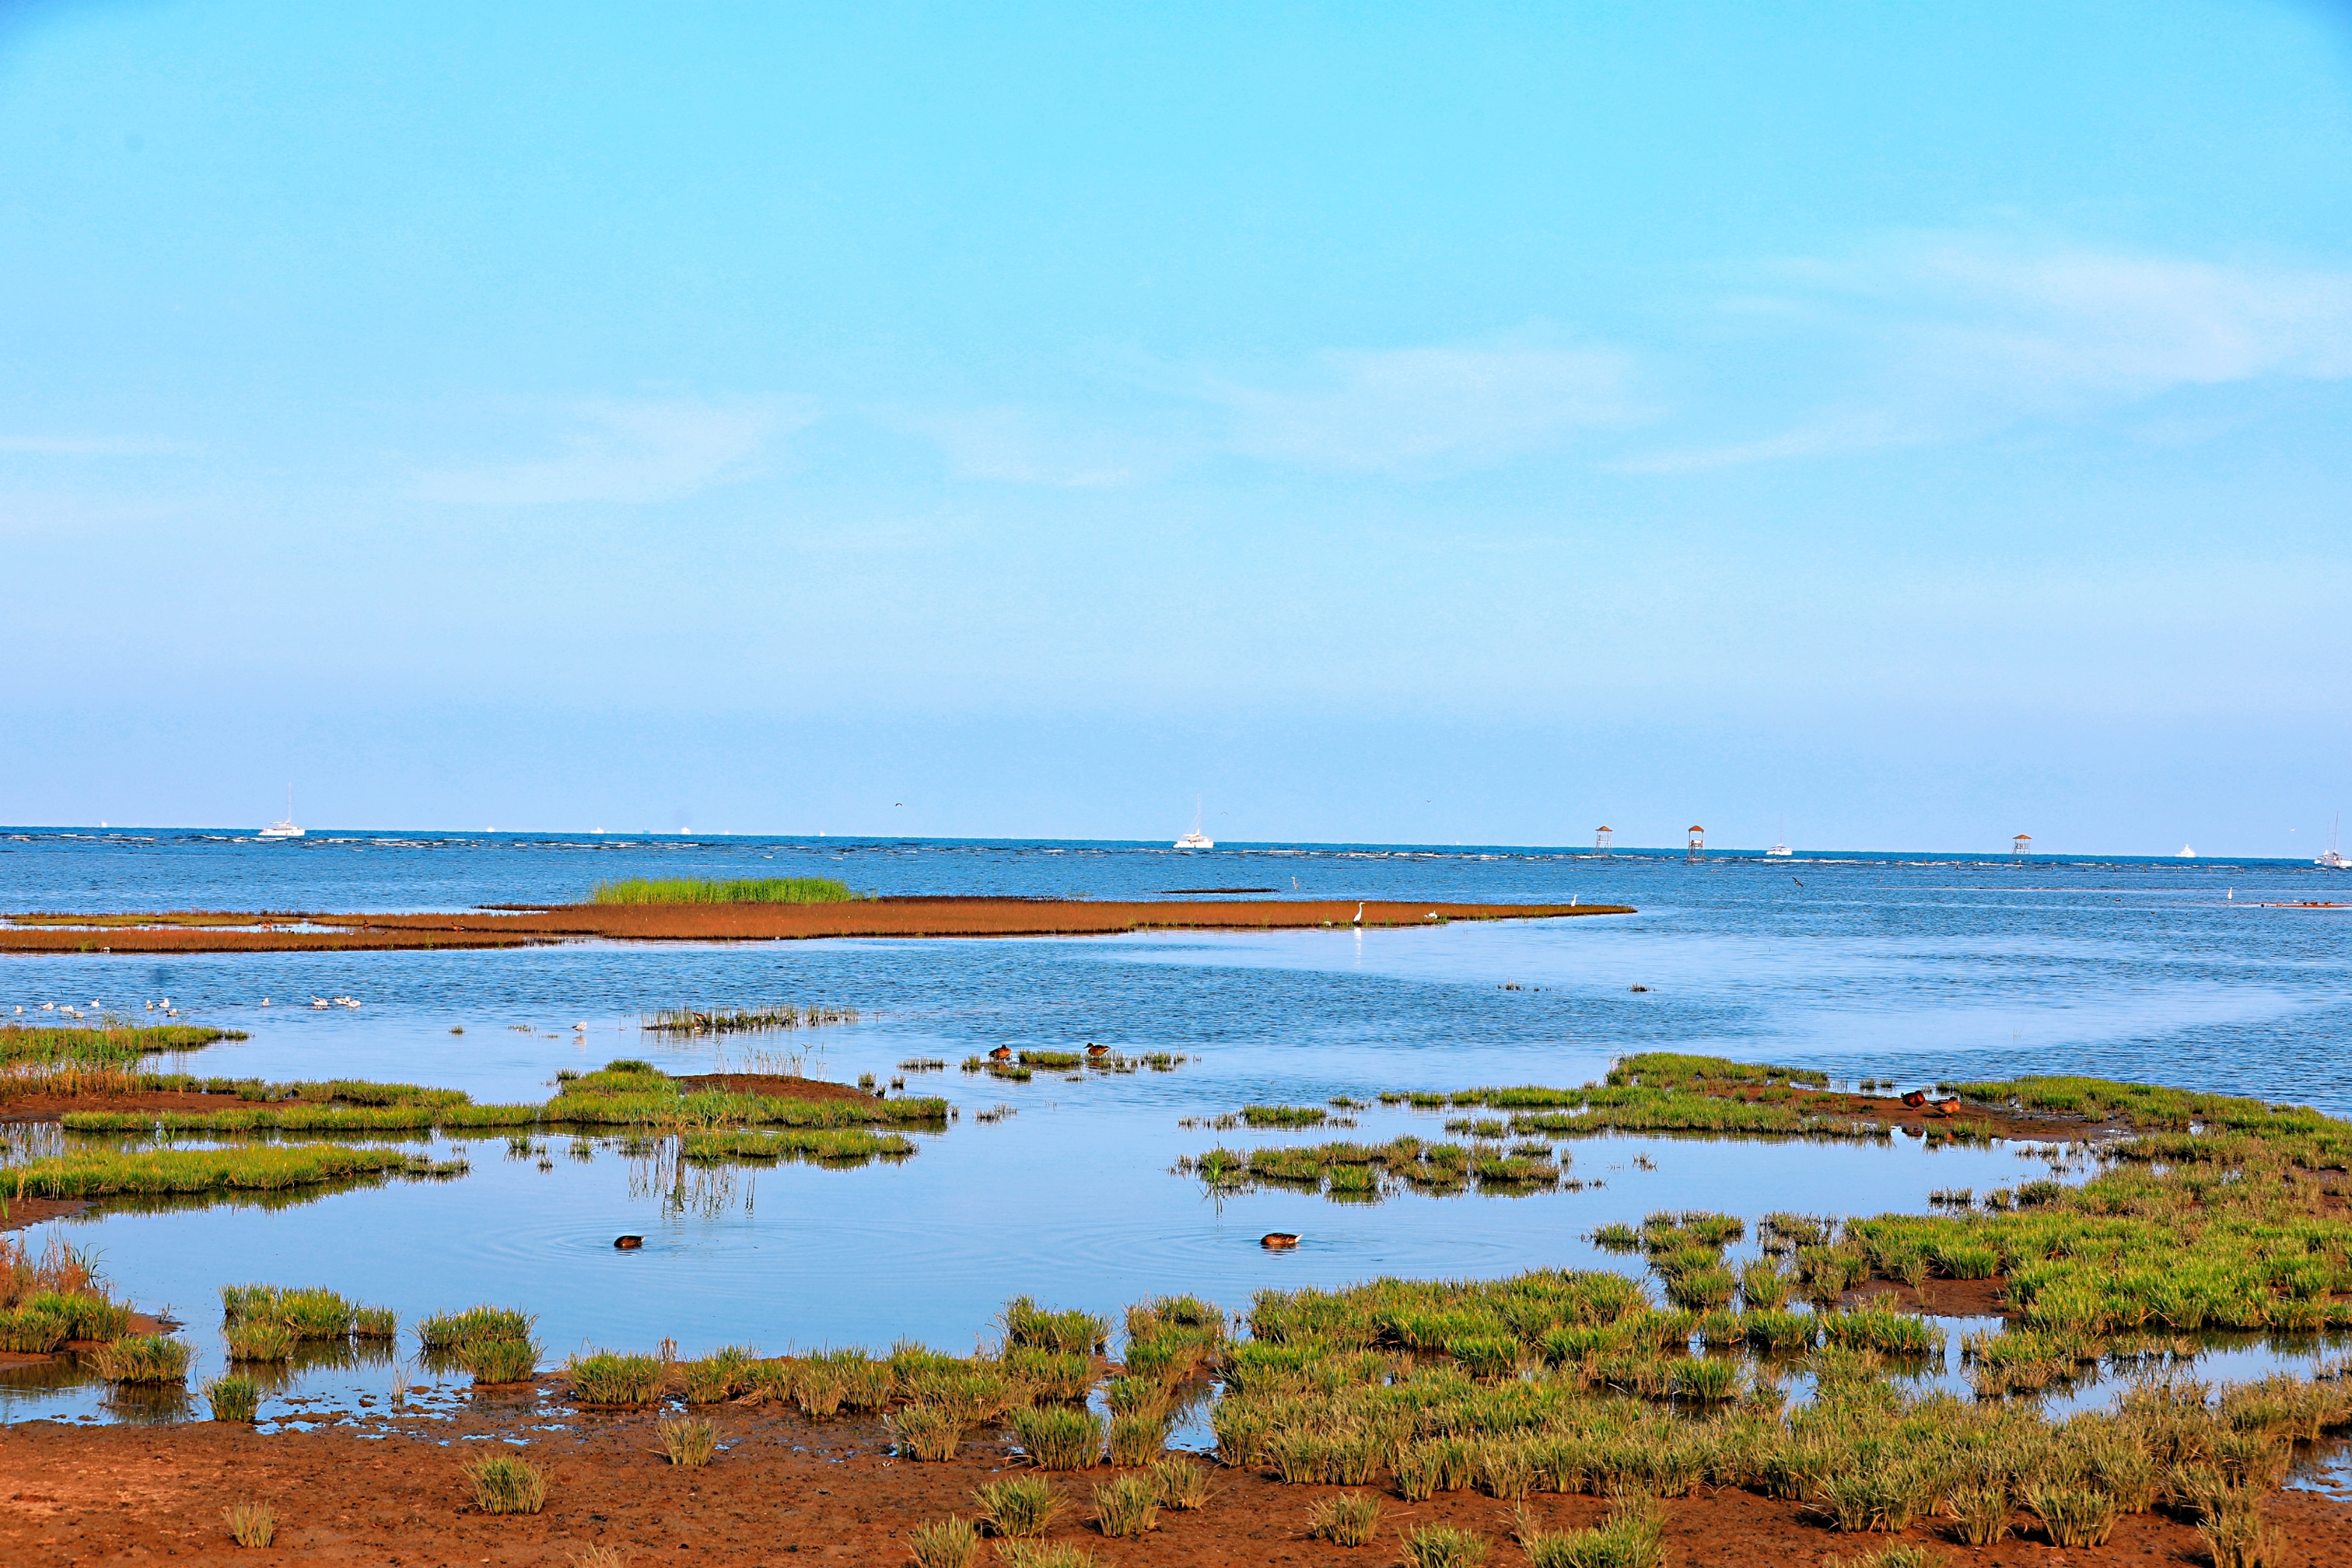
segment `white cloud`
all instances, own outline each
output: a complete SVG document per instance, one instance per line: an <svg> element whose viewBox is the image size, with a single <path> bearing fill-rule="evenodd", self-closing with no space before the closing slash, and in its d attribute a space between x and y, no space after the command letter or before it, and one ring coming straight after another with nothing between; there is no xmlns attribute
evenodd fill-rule
<svg viewBox="0 0 2352 1568"><path fill-rule="evenodd" d="M939 445L953 478L1080 489L1113 487L1160 476L1198 446L1174 437L1133 436L1106 427L1090 427L1016 406L996 406L975 410L923 416L900 421L902 426L928 436Z"/></svg>
<svg viewBox="0 0 2352 1568"><path fill-rule="evenodd" d="M2220 384L2271 376L2334 380L2352 374L2352 274L2063 249L2033 254L1949 242L1915 254L1895 277L1928 316L1912 330L1919 360L1950 374L1979 374L1991 367L2065 401L2085 393L2141 398L2179 385Z"/></svg>
<svg viewBox="0 0 2352 1568"><path fill-rule="evenodd" d="M1399 471L1440 465L1491 461L1553 445L1574 432L1622 426L1643 415L1632 393L1632 356L1612 348L1507 345L1329 352L1319 356L1320 384L1299 390L1277 390L1218 380L1208 384L1204 395L1230 411L1234 427L1225 446L1238 454L1314 468L1347 471Z"/></svg>
<svg viewBox="0 0 2352 1568"><path fill-rule="evenodd" d="M638 504L676 500L748 474L757 455L772 438L814 422L816 406L807 400L771 397L717 403L691 399L578 402L562 409L570 427L562 437L559 455L507 464L428 472L419 477L416 492L426 500L478 504L526 505L591 501Z"/></svg>
<svg viewBox="0 0 2352 1568"><path fill-rule="evenodd" d="M1815 405L1783 429L1633 455L1609 465L1621 471L1662 472L1980 437L2032 419L2088 419L2178 390L2274 379L2331 380L2352 376L2352 274L1942 235L1890 243L1842 260L1792 263L1777 269L1777 292L1748 289L1724 308L1769 338L1790 336L1782 401Z"/></svg>

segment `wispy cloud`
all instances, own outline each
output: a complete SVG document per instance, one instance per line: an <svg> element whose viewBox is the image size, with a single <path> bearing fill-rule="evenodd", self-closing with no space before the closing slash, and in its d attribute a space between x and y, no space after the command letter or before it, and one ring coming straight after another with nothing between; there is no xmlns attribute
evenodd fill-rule
<svg viewBox="0 0 2352 1568"><path fill-rule="evenodd" d="M562 406L558 454L508 463L431 471L419 476L415 491L426 500L475 504L528 505L597 501L635 505L676 500L749 474L768 442L815 420L816 405L804 399L769 397L724 402L690 399L580 401Z"/></svg>
<svg viewBox="0 0 2352 1568"><path fill-rule="evenodd" d="M929 437L939 445L952 478L1074 489L1110 488L1161 476L1199 448L1197 440L1180 434L1141 434L1007 405L914 416L896 421L900 426Z"/></svg>
<svg viewBox="0 0 2352 1568"><path fill-rule="evenodd" d="M1221 457L1237 457L1328 472L1424 475L1492 463L1557 445L1579 433L1621 427L1648 416L1634 394L1635 361L1615 347L1528 341L1530 335L1483 343L1323 352L1283 374L1249 376L1194 367L1150 366L1131 373L1127 392L1142 395L1150 406L1119 414L1045 410L1005 405L898 418L894 423L935 440L956 478L1074 488L1125 485L1163 477L1188 464Z"/></svg>
<svg viewBox="0 0 2352 1568"><path fill-rule="evenodd" d="M146 437L93 437L13 436L0 435L0 453L65 457L184 455L201 450L194 443Z"/></svg>
<svg viewBox="0 0 2352 1568"><path fill-rule="evenodd" d="M2180 389L2275 379L2330 380L2352 376L2352 273L2249 263L2228 263L1977 237L1934 236L1885 244L1845 258L1787 263L1727 307L1766 337L1785 336L1792 401L1814 404L1780 429L1638 453L1608 465L1622 471L1661 472L1979 437L2032 420L2091 418ZM1836 367L1830 376L1801 368L1821 359Z"/></svg>
<svg viewBox="0 0 2352 1568"><path fill-rule="evenodd" d="M1243 455L1318 468L1355 472L1393 472L1496 460L1553 445L1576 432L1623 426L1644 414L1634 394L1633 356L1610 347L1507 344L1329 352L1320 355L1310 384L1285 390L1214 379L1202 395L1229 411L1234 424L1226 448Z"/></svg>

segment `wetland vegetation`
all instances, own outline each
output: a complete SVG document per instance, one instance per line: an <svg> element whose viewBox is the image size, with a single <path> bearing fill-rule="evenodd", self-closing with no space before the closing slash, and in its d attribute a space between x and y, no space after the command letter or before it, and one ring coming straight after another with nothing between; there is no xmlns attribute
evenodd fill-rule
<svg viewBox="0 0 2352 1568"><path fill-rule="evenodd" d="M852 901L862 897L839 879L813 877L726 879L624 879L596 883L589 902L599 905L787 904L805 905Z"/></svg>

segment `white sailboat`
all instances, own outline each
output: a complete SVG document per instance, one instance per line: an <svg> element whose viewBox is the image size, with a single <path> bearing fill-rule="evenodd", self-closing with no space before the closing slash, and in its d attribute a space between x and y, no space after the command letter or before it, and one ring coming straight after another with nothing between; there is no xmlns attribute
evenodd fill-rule
<svg viewBox="0 0 2352 1568"><path fill-rule="evenodd" d="M2183 847L2178 852L2175 858L2195 858L2196 855L2191 846L2184 844Z"/></svg>
<svg viewBox="0 0 2352 1568"><path fill-rule="evenodd" d="M1193 829L1175 841L1172 847L1179 849L1206 849L1213 847L1213 842L1202 832L1201 797L1196 796L1196 818Z"/></svg>
<svg viewBox="0 0 2352 1568"><path fill-rule="evenodd" d="M269 840L302 838L305 835L304 830L293 821L292 804L292 789L289 784L288 795L288 809L286 817L261 829L257 835L257 838Z"/></svg>
<svg viewBox="0 0 2352 1568"><path fill-rule="evenodd" d="M1792 858L1794 852L1784 841L1776 841L1774 845L1764 852L1765 858ZM1783 840L1785 837L1785 816L1780 822Z"/></svg>
<svg viewBox="0 0 2352 1568"><path fill-rule="evenodd" d="M2352 860L2340 852L2337 844L2337 836L2340 821L2340 816L2331 827L2330 844L2328 848L2315 859L2315 865L2321 868L2339 870L2352 870Z"/></svg>

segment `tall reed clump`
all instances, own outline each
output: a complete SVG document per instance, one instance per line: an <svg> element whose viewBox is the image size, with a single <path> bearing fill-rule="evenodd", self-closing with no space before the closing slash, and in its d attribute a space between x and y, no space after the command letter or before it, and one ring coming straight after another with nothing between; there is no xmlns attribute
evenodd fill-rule
<svg viewBox="0 0 2352 1568"><path fill-rule="evenodd" d="M457 1353L477 1384L490 1385L520 1384L533 1378L542 1350L534 1340L487 1339L466 1343Z"/></svg>
<svg viewBox="0 0 2352 1568"><path fill-rule="evenodd" d="M656 1429L661 1452L672 1465L683 1468L697 1468L707 1466L716 1453L718 1445L717 1428L711 1421L699 1417L683 1417L660 1423Z"/></svg>
<svg viewBox="0 0 2352 1568"><path fill-rule="evenodd" d="M492 1453L466 1467L464 1474L476 1505L488 1514L538 1514L545 1505L548 1478L546 1468L510 1453Z"/></svg>
<svg viewBox="0 0 2352 1568"><path fill-rule="evenodd" d="M1379 1498L1370 1492L1352 1491L1319 1499L1310 1504L1308 1514L1309 1534L1345 1547L1360 1547L1370 1543L1374 1538L1382 1509Z"/></svg>
<svg viewBox="0 0 2352 1568"><path fill-rule="evenodd" d="M1014 1477L980 1487L972 1492L982 1521L992 1533L1009 1540L1043 1536L1060 1511L1061 1503L1050 1483L1038 1477Z"/></svg>
<svg viewBox="0 0 2352 1568"><path fill-rule="evenodd" d="M1209 1473L1205 1467L1184 1458L1170 1457L1153 1465L1149 1472L1156 1487L1160 1506L1172 1511L1194 1511L1205 1507L1209 1500Z"/></svg>
<svg viewBox="0 0 2352 1568"><path fill-rule="evenodd" d="M955 1415L940 1406L917 1404L904 1406L887 1418L887 1425L901 1452L920 1462L940 1462L953 1458L961 1441L962 1423Z"/></svg>
<svg viewBox="0 0 2352 1568"><path fill-rule="evenodd" d="M1532 1568L1659 1568L1664 1560L1660 1521L1655 1505L1639 1498L1622 1498L1599 1527L1564 1531L1544 1531L1524 1510L1518 1515L1516 1532Z"/></svg>
<svg viewBox="0 0 2352 1568"><path fill-rule="evenodd" d="M1103 1419L1079 1407L1049 1405L1013 1410L1007 1417L1016 1443L1037 1468L1047 1470L1072 1470L1090 1467L1101 1458L1105 1438Z"/></svg>
<svg viewBox="0 0 2352 1568"><path fill-rule="evenodd" d="M676 905L756 903L812 904L850 901L861 897L845 883L833 878L788 878L725 879L625 879L596 883L590 902L602 905Z"/></svg>
<svg viewBox="0 0 2352 1568"><path fill-rule="evenodd" d="M223 1521L236 1542L240 1548L267 1548L274 1539L277 1519L274 1510L266 1502L240 1501L223 1510Z"/></svg>
<svg viewBox="0 0 2352 1568"><path fill-rule="evenodd" d="M1157 1527L1159 1521L1159 1488L1145 1475L1122 1475L1108 1484L1093 1489L1097 1525L1106 1537L1119 1538L1139 1536Z"/></svg>
<svg viewBox="0 0 2352 1568"><path fill-rule="evenodd" d="M909 1531L909 1552L916 1568L972 1568L979 1550L979 1531L971 1522L952 1514L944 1520L927 1522Z"/></svg>
<svg viewBox="0 0 2352 1568"><path fill-rule="evenodd" d="M1448 1524L1432 1523L1406 1531L1402 1538L1403 1568L1472 1568L1486 1560L1491 1543L1478 1532Z"/></svg>
<svg viewBox="0 0 2352 1568"><path fill-rule="evenodd" d="M1078 1310L1045 1311L1038 1309L1032 1299L1024 1296L1009 1300L1003 1315L1008 1345L1037 1348L1067 1354L1090 1355L1099 1352L1107 1343L1110 1326L1108 1319Z"/></svg>
<svg viewBox="0 0 2352 1568"><path fill-rule="evenodd" d="M142 1385L184 1384L191 1359L191 1348L185 1343L160 1334L124 1337L98 1348L91 1363L100 1378L111 1384Z"/></svg>
<svg viewBox="0 0 2352 1568"><path fill-rule="evenodd" d="M584 1404L601 1405L634 1405L650 1403L659 1394L667 1376L663 1363L654 1355L599 1352L570 1358L562 1369L571 1383L573 1397Z"/></svg>
<svg viewBox="0 0 2352 1568"><path fill-rule="evenodd" d="M250 1424L256 1421L261 1393L259 1383L249 1376L233 1373L216 1378L206 1384L203 1389L215 1421Z"/></svg>

